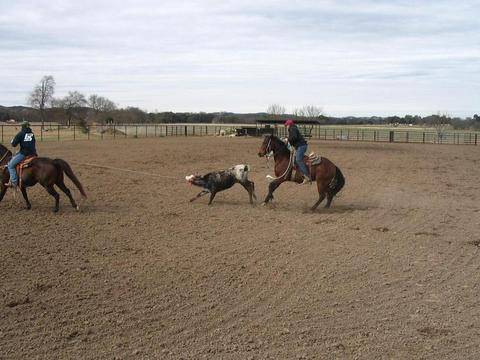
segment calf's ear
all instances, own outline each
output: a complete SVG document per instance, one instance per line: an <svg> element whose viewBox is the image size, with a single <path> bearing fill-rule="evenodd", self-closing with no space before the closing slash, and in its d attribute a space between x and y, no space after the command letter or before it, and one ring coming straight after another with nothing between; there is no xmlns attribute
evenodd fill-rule
<svg viewBox="0 0 480 360"><path fill-rule="evenodd" d="M249 167L250 166L246 165L245 164L244 171L249 171Z"/></svg>

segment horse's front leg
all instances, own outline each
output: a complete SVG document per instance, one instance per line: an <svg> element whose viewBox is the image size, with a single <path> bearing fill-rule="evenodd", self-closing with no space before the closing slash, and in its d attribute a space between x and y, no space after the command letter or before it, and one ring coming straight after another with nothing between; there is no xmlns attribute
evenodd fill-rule
<svg viewBox="0 0 480 360"><path fill-rule="evenodd" d="M264 204L266 204L271 200L273 199L273 193L284 180L277 179L270 182L269 186L269 190L267 195L264 201Z"/></svg>

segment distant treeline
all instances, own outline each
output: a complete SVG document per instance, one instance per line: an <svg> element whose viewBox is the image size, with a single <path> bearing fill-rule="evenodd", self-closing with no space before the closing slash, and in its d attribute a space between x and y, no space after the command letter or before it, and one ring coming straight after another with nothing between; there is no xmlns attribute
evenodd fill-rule
<svg viewBox="0 0 480 360"><path fill-rule="evenodd" d="M156 113L149 113L135 107L131 107L102 112L88 107L81 107L74 110L70 119L66 118L64 108L45 108L46 121L67 125L72 124L78 124L82 125L94 123L107 124L146 123L210 123L253 124L258 120L273 119L294 118L315 122L326 125L361 125L408 124L429 126L441 122L449 125L455 129L471 129L480 130L480 116L476 114L465 119L456 117L450 117L444 114L435 114L423 117L414 115L381 117L376 116L368 117L331 117L323 115L313 118L285 114L274 116L263 112L257 113L241 114L226 112L204 113L206 112L192 113L160 112ZM4 122L8 120L38 122L42 119L40 111L34 108L21 106L7 107L0 106L0 121Z"/></svg>

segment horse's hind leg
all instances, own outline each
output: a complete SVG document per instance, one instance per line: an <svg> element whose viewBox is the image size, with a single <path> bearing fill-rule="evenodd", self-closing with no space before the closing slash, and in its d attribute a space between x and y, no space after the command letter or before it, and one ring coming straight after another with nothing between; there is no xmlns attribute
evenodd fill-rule
<svg viewBox="0 0 480 360"><path fill-rule="evenodd" d="M72 195L70 190L68 188L64 183L63 180L59 180L56 184L67 196L69 199L73 208L74 208L79 211L79 207L76 203Z"/></svg>
<svg viewBox="0 0 480 360"><path fill-rule="evenodd" d="M327 195L327 184L319 179L317 179L317 186L319 197L318 201L311 207L311 211L315 211L316 209L325 198Z"/></svg>
<svg viewBox="0 0 480 360"><path fill-rule="evenodd" d="M311 211L315 211L316 209L325 198L325 196L326 196L324 192L323 191L320 195L319 193L319 198L317 202L311 207Z"/></svg>
<svg viewBox="0 0 480 360"><path fill-rule="evenodd" d="M21 186L20 190L21 190L23 196L27 206L27 209L30 210L31 208L31 204L28 198L28 197L27 193L26 188L25 186Z"/></svg>
<svg viewBox="0 0 480 360"><path fill-rule="evenodd" d="M332 202L334 195L330 192L328 192L327 195L327 202L325 206L325 208L329 208Z"/></svg>
<svg viewBox="0 0 480 360"><path fill-rule="evenodd" d="M54 212L58 212L59 210L59 195L55 190L53 184L45 185L42 184L43 186L49 194L55 198L55 205Z"/></svg>

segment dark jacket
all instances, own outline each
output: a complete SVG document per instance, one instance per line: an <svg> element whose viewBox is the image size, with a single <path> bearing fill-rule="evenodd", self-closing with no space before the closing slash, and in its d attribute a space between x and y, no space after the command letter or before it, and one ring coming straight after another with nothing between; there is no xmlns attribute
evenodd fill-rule
<svg viewBox="0 0 480 360"><path fill-rule="evenodd" d="M293 125L289 127L288 132L288 142L296 149L301 146L303 145L307 145L307 142L300 132L297 126Z"/></svg>
<svg viewBox="0 0 480 360"><path fill-rule="evenodd" d="M37 156L36 148L36 144L35 137L31 129L32 128L23 128L13 139L11 143L14 147L20 144L20 153L26 156Z"/></svg>

